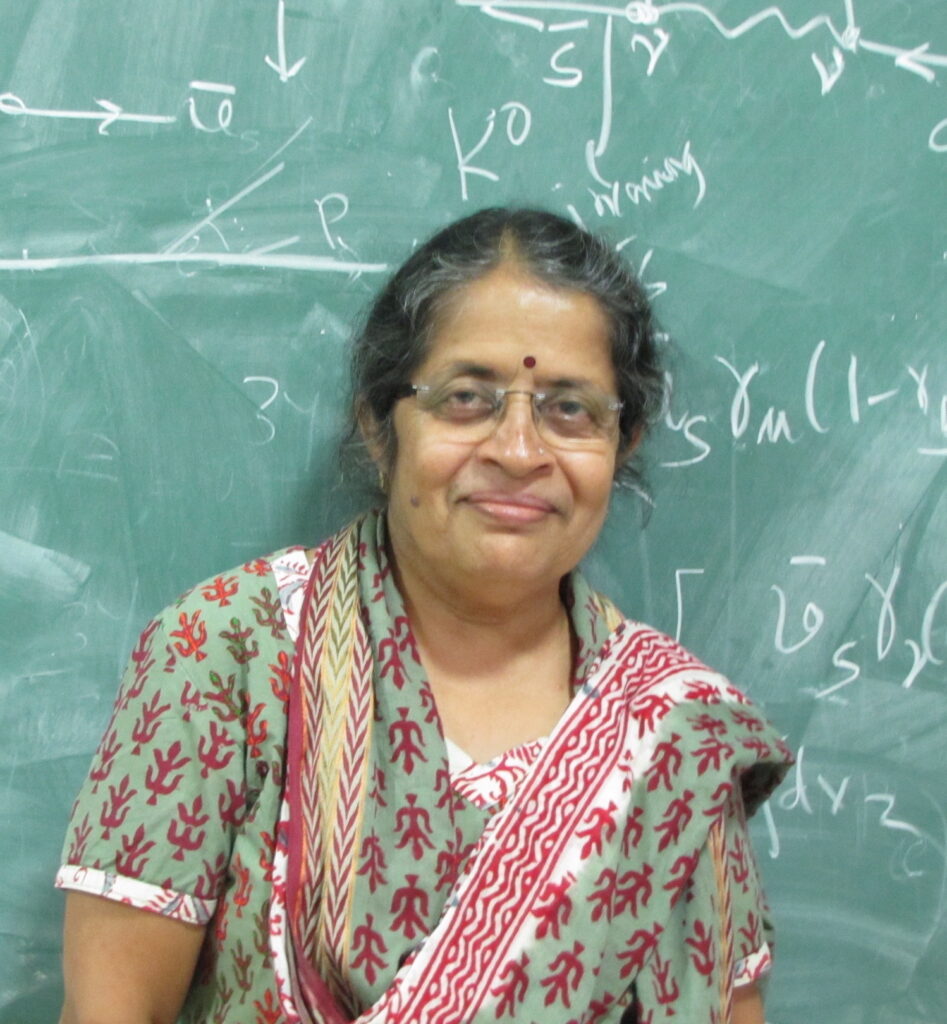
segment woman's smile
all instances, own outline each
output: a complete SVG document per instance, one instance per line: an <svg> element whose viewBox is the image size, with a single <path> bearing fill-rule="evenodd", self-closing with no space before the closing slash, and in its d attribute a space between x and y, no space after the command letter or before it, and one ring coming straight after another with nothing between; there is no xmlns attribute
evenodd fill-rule
<svg viewBox="0 0 947 1024"><path fill-rule="evenodd" d="M479 512L500 523L512 526L535 524L542 521L548 516L556 514L556 506L548 500L531 493L517 493L498 490L479 490L471 493L461 500Z"/></svg>

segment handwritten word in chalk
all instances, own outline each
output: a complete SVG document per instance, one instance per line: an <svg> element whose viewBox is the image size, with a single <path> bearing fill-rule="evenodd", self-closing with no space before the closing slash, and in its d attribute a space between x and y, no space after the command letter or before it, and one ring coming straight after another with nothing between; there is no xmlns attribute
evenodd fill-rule
<svg viewBox="0 0 947 1024"><path fill-rule="evenodd" d="M634 180L619 181L607 179L600 170L595 148L591 141L586 145L586 168L596 184L607 191L589 188L596 212L599 216L610 215L616 217L622 216L625 201L637 206L643 203L652 203L663 190L678 183L685 178L693 179L696 186L696 195L692 204L695 209L700 205L706 193L706 179L701 167L691 150L691 142L687 139L679 157L667 156L651 171Z"/></svg>

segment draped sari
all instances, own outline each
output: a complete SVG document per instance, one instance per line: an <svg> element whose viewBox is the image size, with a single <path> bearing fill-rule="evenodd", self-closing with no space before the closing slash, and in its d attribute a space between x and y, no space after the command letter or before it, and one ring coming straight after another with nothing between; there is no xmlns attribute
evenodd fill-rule
<svg viewBox="0 0 947 1024"><path fill-rule="evenodd" d="M57 883L206 927L205 943L182 1019L219 1024L382 1022L616 1023L634 998L641 1024L727 1022L734 982L759 977L771 955L767 915L744 819L778 782L791 757L775 732L745 696L667 637L627 620L574 573L562 587L578 646L574 698L552 734L504 762L503 799L473 800L476 777L493 769L477 765L462 778L452 769L434 702L386 556L384 518L371 514L308 554L296 547L201 583L150 623L135 646L109 726L73 812Z"/></svg>
<svg viewBox="0 0 947 1024"><path fill-rule="evenodd" d="M677 1013L689 1022L729 1020L740 935L733 912L735 885L745 904L752 858L744 832L743 801L753 810L792 760L778 736L741 693L667 637L623 618L607 600L584 588L585 613L611 631L591 662L565 714L504 806L491 816L472 850L449 865L447 898L432 925L411 949L379 998L366 1008L354 1001L346 978L359 918L364 942L368 909L359 909L356 892L371 805L372 835L388 835L400 846L412 818L425 822L413 838L416 869L408 894L423 874L446 884L438 863L457 803L448 779L432 777L419 718L439 733L436 713L386 559L380 522L355 525L317 552L301 617L288 745L288 792L278 886L277 961L284 965L284 1009L317 1024L429 1021L433 1024L530 1019L594 1021L617 1018L636 986L640 1020L656 1021ZM397 801L379 801L377 780L395 773L403 789ZM398 650L391 672L375 672L371 632L377 649ZM387 893L369 893L378 907L387 904ZM738 921L745 934L752 909ZM769 948L750 951L765 959Z"/></svg>

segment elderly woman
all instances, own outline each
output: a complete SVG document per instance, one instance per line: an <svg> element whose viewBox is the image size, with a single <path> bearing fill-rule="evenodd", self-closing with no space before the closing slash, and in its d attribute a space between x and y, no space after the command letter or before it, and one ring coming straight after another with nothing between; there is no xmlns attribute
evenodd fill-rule
<svg viewBox="0 0 947 1024"><path fill-rule="evenodd" d="M624 616L576 572L603 525L611 491L658 409L662 383L647 303L632 275L608 246L565 220L540 211L484 210L445 229L412 255L375 302L355 344L353 419L379 474L386 503L315 549L285 549L197 586L147 626L133 652L115 710L74 811L57 884L67 889L64 1022L265 1022L614 1022L763 1022L758 982L771 963L767 915L744 818L775 785L790 759L777 734L740 692L668 638Z"/></svg>

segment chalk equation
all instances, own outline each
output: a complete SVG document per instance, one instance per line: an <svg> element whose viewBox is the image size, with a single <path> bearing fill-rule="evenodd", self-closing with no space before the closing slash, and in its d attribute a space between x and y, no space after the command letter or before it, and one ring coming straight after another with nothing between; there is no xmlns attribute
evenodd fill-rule
<svg viewBox="0 0 947 1024"><path fill-rule="evenodd" d="M888 673L894 684L907 691L921 679L933 683L944 681L942 669L947 652L938 650L935 637L947 627L947 577L932 586L920 615L907 624L897 610L896 598L907 585L902 578L902 566L896 562L884 579L868 572L863 572L865 608L874 608L875 630L873 638L845 638L828 653L829 663L824 668L831 676L806 687L803 692L814 700L846 704L850 689L869 665L875 679L881 669L898 661L900 667ZM773 599L761 627L772 638L772 649L784 658L797 655L826 634L838 635L839 627L815 596L808 595L794 570L808 566L812 587L819 586L818 570L825 570L824 585L839 572L828 556L804 554L788 558L789 571L768 586ZM675 639L681 640L688 600L699 602L704 582L704 567L675 569L676 626ZM899 648L910 658L905 668L904 658L897 659Z"/></svg>
<svg viewBox="0 0 947 1024"><path fill-rule="evenodd" d="M179 119L178 114L149 114L125 111L120 105L109 99L94 100L100 110L80 110L31 107L19 96L11 92L0 93L0 113L23 118L49 118L59 120L79 120L98 121L97 134L106 135L114 124L123 122L156 125L175 125ZM228 134L233 117L236 87L229 83L195 80L189 83L189 94L185 101L192 126L201 132L212 133L224 132ZM209 120L205 107L213 108L216 124Z"/></svg>
<svg viewBox="0 0 947 1024"><path fill-rule="evenodd" d="M811 820L833 820L839 833L852 835L852 847L870 836L876 840L886 837L892 849L887 866L891 877L898 882L919 884L926 881L934 887L933 897L939 901L947 870L947 830L941 828L939 834L919 823L916 817L919 803L925 812L936 808L936 796L914 792L902 795L880 771L869 772L862 767L848 768L834 764L811 763L811 753L806 744L796 748L796 762L780 792L761 809L768 840L766 851L771 859L778 859L782 851L779 821L800 815Z"/></svg>
<svg viewBox="0 0 947 1024"><path fill-rule="evenodd" d="M119 104L110 99L98 99L94 101L99 109L92 110L47 108L30 106L19 96L12 92L0 93L0 113L15 117L97 121L99 135L108 135L110 127L117 123L132 123L152 125L175 125L179 119L177 114L163 114L128 112ZM185 104L193 127L202 132L212 133L223 132L228 134L233 118L236 88L232 83L198 80L191 80ZM308 59L304 56L289 65L287 54L285 16L285 0L278 0L277 13L277 59L267 54L264 59L284 84L297 75ZM200 107L215 104L216 124L210 121Z"/></svg>
<svg viewBox="0 0 947 1024"><path fill-rule="evenodd" d="M615 21L653 30L654 36L635 35L631 47L642 46L649 54L648 75L652 74L657 61L668 46L670 33L658 27L661 22L684 16L693 16L708 22L725 40L734 41L770 22L777 24L791 41L799 42L819 32L831 41L831 66L816 52L810 54L821 81L823 95L830 90L844 70L843 51L852 55L863 52L891 59L897 68L916 74L928 82L935 82L938 68L947 67L947 54L931 53L929 40L907 49L865 38L857 21L854 0L844 0L846 22L839 28L829 14L819 14L795 25L779 6L769 6L738 22L728 24L712 10L703 4L688 2L655 3L650 0L633 0L624 6L561 0L454 0L458 6L476 8L485 15L540 31L559 31L589 28L588 15L606 18L606 34ZM550 59L550 67L559 74L573 80L577 69L558 67L572 48L567 45L556 48ZM569 22L558 20L565 16L573 16Z"/></svg>
<svg viewBox="0 0 947 1024"><path fill-rule="evenodd" d="M643 177L625 180L607 178L600 167L610 141L614 117L614 87L616 47L643 66L645 77L652 78L666 54L673 52L673 32L661 26L689 17L702 19L727 41L736 41L767 24L777 24L789 40L796 43L818 38L824 39L828 50L810 52L824 98L838 82L845 71L845 55L871 54L892 60L895 68L913 73L929 83L935 83L939 69L947 68L947 54L932 52L929 40L908 48L866 39L857 21L854 0L845 0L845 24L840 28L829 14L819 14L795 25L779 6L771 6L730 25L705 5L686 2L631 2L623 6L558 0L455 0L456 6L477 9L482 15L551 35L548 60L540 81L555 89L581 88L590 71L578 58L578 36L600 28L600 63L596 70L601 85L599 126L585 144L585 166L594 186L591 190L597 216L621 216L623 201L650 202L654 192L674 183L681 175L694 176L697 186L696 209L706 192L706 181L687 140L680 155L662 156L658 169ZM497 182L497 172L471 163L491 138L497 113L493 108L485 115L486 127L472 148L462 147L453 111L448 111L463 201L468 200L467 176L474 174ZM934 152L947 152L947 118L932 127L926 144ZM626 32L616 44L616 26ZM524 107L512 101L501 108ZM582 222L573 205L569 211Z"/></svg>
<svg viewBox="0 0 947 1024"><path fill-rule="evenodd" d="M855 426L871 424L890 403L911 411L916 418L918 432L934 439L931 443L915 443L914 450L920 457L947 458L947 383L937 386L932 382L929 365L903 363L897 380L885 382L881 388L873 387L855 352L849 352L841 390L847 400L841 415L833 408L832 419L817 397L831 372L822 365L828 342L822 339L812 347L805 374L796 382L797 404L795 412L783 404L760 403L755 400L754 383L764 381L766 374L758 362L736 364L723 355L715 355L714 360L728 378L732 391L726 417L731 441L737 443L751 442L758 446L795 444L804 438L829 434L833 428L843 423ZM668 406L663 425L685 443L686 455L660 463L665 469L680 469L699 464L712 455L714 445L708 427L718 417L691 409L675 410ZM783 394L792 394L793 384L780 384ZM673 380L669 380L668 392L674 394Z"/></svg>

